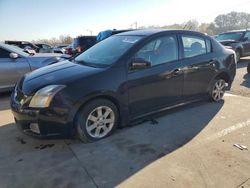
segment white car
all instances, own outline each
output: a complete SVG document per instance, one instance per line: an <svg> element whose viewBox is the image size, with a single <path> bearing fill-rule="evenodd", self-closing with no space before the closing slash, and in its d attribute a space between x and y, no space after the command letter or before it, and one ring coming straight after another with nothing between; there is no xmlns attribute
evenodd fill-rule
<svg viewBox="0 0 250 188"><path fill-rule="evenodd" d="M67 44L62 44L64 45L59 45L54 47L53 50L54 53L60 53L65 54L66 53L66 49L65 48L69 45Z"/></svg>

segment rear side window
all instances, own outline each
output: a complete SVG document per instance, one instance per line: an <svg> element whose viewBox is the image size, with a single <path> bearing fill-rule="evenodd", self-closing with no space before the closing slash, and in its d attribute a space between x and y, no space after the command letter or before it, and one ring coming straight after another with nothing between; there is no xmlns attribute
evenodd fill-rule
<svg viewBox="0 0 250 188"><path fill-rule="evenodd" d="M202 55L207 53L207 46L205 41L204 38L200 37L192 36L183 35L185 36L182 36L182 40L184 51L184 57L187 58ZM210 45L211 47L211 42Z"/></svg>
<svg viewBox="0 0 250 188"><path fill-rule="evenodd" d="M9 53L8 51L1 48L0 49L0 58L9 58L10 51Z"/></svg>

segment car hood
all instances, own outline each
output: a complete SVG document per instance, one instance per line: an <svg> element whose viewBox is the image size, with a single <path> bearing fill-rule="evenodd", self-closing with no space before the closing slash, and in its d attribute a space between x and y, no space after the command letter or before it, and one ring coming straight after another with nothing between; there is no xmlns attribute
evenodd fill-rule
<svg viewBox="0 0 250 188"><path fill-rule="evenodd" d="M219 42L223 45L229 45L235 43L239 42L238 41L232 40L224 40Z"/></svg>
<svg viewBox="0 0 250 188"><path fill-rule="evenodd" d="M32 95L38 90L48 85L66 85L70 83L72 83L78 79L80 79L93 74L103 69L99 68L96 68L82 65L70 62L71 61L63 61L58 63L41 68L34 71L25 75L22 83L21 84L21 89L25 95Z"/></svg>
<svg viewBox="0 0 250 188"><path fill-rule="evenodd" d="M32 70L34 70L41 67L52 64L52 63L56 63L56 62L60 61L61 58L59 57L43 56L45 57L39 56L28 56L27 59L30 65Z"/></svg>

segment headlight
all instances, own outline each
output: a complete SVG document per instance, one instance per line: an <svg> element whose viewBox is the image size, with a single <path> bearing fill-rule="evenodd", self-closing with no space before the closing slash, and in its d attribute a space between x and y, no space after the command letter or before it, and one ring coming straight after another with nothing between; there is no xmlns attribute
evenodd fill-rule
<svg viewBox="0 0 250 188"><path fill-rule="evenodd" d="M40 108L50 107L49 106L51 102L51 101L55 95L57 93L61 90L67 86L61 85L49 85L37 91L34 96L33 96L29 105L29 107Z"/></svg>

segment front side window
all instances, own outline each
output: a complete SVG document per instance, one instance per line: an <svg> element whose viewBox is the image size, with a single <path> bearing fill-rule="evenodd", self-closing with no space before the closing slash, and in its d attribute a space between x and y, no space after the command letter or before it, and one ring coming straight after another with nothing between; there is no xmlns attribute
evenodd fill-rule
<svg viewBox="0 0 250 188"><path fill-rule="evenodd" d="M9 53L7 50L0 48L0 58L9 58L10 51Z"/></svg>
<svg viewBox="0 0 250 188"><path fill-rule="evenodd" d="M136 53L135 58L140 58L145 60L151 62L152 67L153 66L169 62L174 61L178 59L178 48L177 41L175 36L164 36L166 37L161 37L150 42L145 45Z"/></svg>
<svg viewBox="0 0 250 188"><path fill-rule="evenodd" d="M182 36L182 40L184 51L184 58L187 58L196 56L204 54L206 54L206 44L204 38L200 37L192 36Z"/></svg>
<svg viewBox="0 0 250 188"><path fill-rule="evenodd" d="M88 65L97 66L108 66L114 63L126 52L139 41L143 37L139 36L122 36L117 35L119 36L113 36L106 39L98 43L81 54L75 58L75 61L79 63Z"/></svg>

